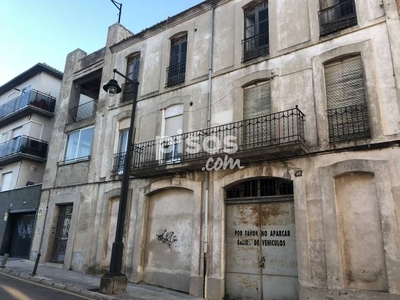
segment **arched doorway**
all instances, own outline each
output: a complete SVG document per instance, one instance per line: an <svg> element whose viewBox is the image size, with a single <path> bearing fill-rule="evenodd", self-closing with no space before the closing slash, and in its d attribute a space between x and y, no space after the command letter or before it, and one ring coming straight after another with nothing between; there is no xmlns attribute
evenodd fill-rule
<svg viewBox="0 0 400 300"><path fill-rule="evenodd" d="M297 257L296 248L295 223L293 195L293 181L277 178L254 178L237 183L226 188L226 230L225 234L226 240L226 279L225 294L232 299L250 299L254 300L269 299L289 300L298 299Z"/></svg>

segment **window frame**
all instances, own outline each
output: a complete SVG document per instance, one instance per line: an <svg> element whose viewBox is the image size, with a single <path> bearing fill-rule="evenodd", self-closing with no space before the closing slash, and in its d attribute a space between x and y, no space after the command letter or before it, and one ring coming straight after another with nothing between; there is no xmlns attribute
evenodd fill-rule
<svg viewBox="0 0 400 300"><path fill-rule="evenodd" d="M185 82L186 74L186 68L188 44L188 36L187 32L177 35L170 39L170 50L169 65L166 70L167 74L166 83L165 87L170 87ZM178 49L175 55L174 53L174 49ZM175 58L177 58L175 63Z"/></svg>
<svg viewBox="0 0 400 300"><path fill-rule="evenodd" d="M355 0L319 0L318 23L319 23L320 37L322 37L341 30L355 26L358 24L357 16L357 12ZM322 4L325 1L332 1L332 4L330 6ZM350 13L346 13L346 10L349 10L349 6L344 6L349 4L352 11ZM324 17L329 20L323 22ZM331 20L328 19L331 18Z"/></svg>
<svg viewBox="0 0 400 300"><path fill-rule="evenodd" d="M243 9L243 31L244 29L242 44L243 52L242 63L259 57L264 56L269 54L269 1L257 1L250 4ZM254 25L248 25L249 16L254 15ZM264 9L266 14L265 19L260 20L260 16ZM261 31L261 24L265 23L265 30ZM253 27L252 33L249 33L249 28Z"/></svg>
<svg viewBox="0 0 400 300"><path fill-rule="evenodd" d="M94 130L94 126L90 126L88 127L82 128L72 132L69 132L68 135L65 150L63 163L67 164L68 163L73 163L78 161L89 160L91 156L91 153L93 148ZM85 156L79 156L78 158L78 154L80 150L82 132L91 129L92 131L92 137L90 145L90 154ZM75 134L75 133L79 132L78 137L78 142L76 147L75 154L73 158L68 158L67 160L68 149L70 141L71 135Z"/></svg>

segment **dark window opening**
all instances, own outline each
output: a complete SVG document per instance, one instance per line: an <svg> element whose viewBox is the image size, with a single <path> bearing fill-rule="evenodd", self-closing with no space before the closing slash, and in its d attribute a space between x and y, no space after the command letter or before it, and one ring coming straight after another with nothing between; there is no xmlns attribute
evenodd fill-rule
<svg viewBox="0 0 400 300"><path fill-rule="evenodd" d="M243 55L242 62L246 61L265 55L269 54L269 25L268 6L268 2L263 2L245 10L244 15L245 13L245 30L244 28L245 34L243 42L242 40L243 50Z"/></svg>
<svg viewBox="0 0 400 300"><path fill-rule="evenodd" d="M167 69L167 78L166 87L168 87L181 83L185 81L186 66L187 46L187 36L185 35L171 41L171 46L170 63Z"/></svg>
<svg viewBox="0 0 400 300"><path fill-rule="evenodd" d="M287 195L293 195L293 182L289 180L282 179L276 178L264 178L262 179L255 179L242 182L236 184L226 189L226 199L254 198L255 197L282 196Z"/></svg>
<svg viewBox="0 0 400 300"><path fill-rule="evenodd" d="M136 55L129 58L128 59L127 64L126 77L134 81L138 81L140 65L140 55ZM137 93L137 85L136 85L131 82L127 80L126 81L122 86L122 92L120 100L121 102L132 101L134 100Z"/></svg>
<svg viewBox="0 0 400 300"><path fill-rule="evenodd" d="M352 26L357 25L357 20L356 9L354 0L320 0L319 22L320 26L320 34L321 36L341 30Z"/></svg>

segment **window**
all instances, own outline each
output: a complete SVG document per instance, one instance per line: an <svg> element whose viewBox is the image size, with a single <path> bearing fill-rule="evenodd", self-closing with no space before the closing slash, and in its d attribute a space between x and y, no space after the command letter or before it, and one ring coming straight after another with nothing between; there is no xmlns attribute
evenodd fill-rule
<svg viewBox="0 0 400 300"><path fill-rule="evenodd" d="M363 64L360 56L345 58L325 65L325 75L327 106L327 111L329 131L329 138L331 142L350 140L370 137L370 129L368 115L368 109L366 99L365 85Z"/></svg>
<svg viewBox="0 0 400 300"><path fill-rule="evenodd" d="M289 180L277 178L264 178L258 179L247 180L243 182L238 183L231 186L226 189L226 199L228 200L232 199L249 198L269 197L274 196L278 196L293 195L293 182Z"/></svg>
<svg viewBox="0 0 400 300"><path fill-rule="evenodd" d="M74 132L70 134L69 133L66 152L65 157L65 162L69 162L82 159L88 159L91 153L92 143L93 139L94 127L86 128Z"/></svg>
<svg viewBox="0 0 400 300"><path fill-rule="evenodd" d="M265 81L244 88L243 118L244 119L243 138L243 144L247 147L252 148L256 147L267 146L271 141L271 132L273 123L270 116L271 112L270 85L270 81Z"/></svg>
<svg viewBox="0 0 400 300"><path fill-rule="evenodd" d="M171 40L171 46L170 63L167 69L167 80L166 87L173 86L173 85L181 83L185 81L186 64L187 44L187 35L185 35Z"/></svg>
<svg viewBox="0 0 400 300"><path fill-rule="evenodd" d="M11 186L12 172L9 172L7 173L2 174L1 183L1 191L11 190Z"/></svg>
<svg viewBox="0 0 400 300"><path fill-rule="evenodd" d="M122 129L124 130L120 130L118 152L116 156L115 156L117 164L116 169L115 171L114 169L114 173L116 173L119 175L123 174L125 158L126 156L126 152L128 148L128 139L129 129Z"/></svg>
<svg viewBox="0 0 400 300"><path fill-rule="evenodd" d="M355 2L354 0L320 0L319 22L320 26L320 34L321 36L344 29L352 26L357 25L357 20Z"/></svg>
<svg viewBox="0 0 400 300"><path fill-rule="evenodd" d="M127 63L126 77L134 81L138 81L139 74L140 60L140 55L135 55L133 56L128 58ZM137 86L133 84L129 81L128 80L122 85L122 89L121 102L130 101L134 100L135 97L137 93Z"/></svg>
<svg viewBox="0 0 400 300"><path fill-rule="evenodd" d="M262 2L248 8L244 12L245 17L244 32L244 40L242 41L243 49L243 57L242 62L246 61L265 55L269 53L269 25L268 6L268 2Z"/></svg>
<svg viewBox="0 0 400 300"><path fill-rule="evenodd" d="M180 160L182 149L181 135L177 135L182 132L183 122L183 105L179 104L180 105L174 105L164 110L164 136L167 136L162 140L161 144L163 156L164 161L169 162Z"/></svg>

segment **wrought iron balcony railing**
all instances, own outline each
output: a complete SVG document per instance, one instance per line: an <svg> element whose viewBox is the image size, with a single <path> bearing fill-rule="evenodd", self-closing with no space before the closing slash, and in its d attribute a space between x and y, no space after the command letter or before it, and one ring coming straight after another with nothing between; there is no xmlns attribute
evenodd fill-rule
<svg viewBox="0 0 400 300"><path fill-rule="evenodd" d="M267 31L256 35L255 35L249 38L242 40L243 50L243 55L242 62L243 62L262 56L267 55L269 52L269 32Z"/></svg>
<svg viewBox="0 0 400 300"><path fill-rule="evenodd" d="M347 1L341 1L338 3L322 10L319 13L320 34L321 36L347 28L352 26L357 25L357 20L356 9L354 0L349 0Z"/></svg>
<svg viewBox="0 0 400 300"><path fill-rule="evenodd" d="M67 125L81 121L90 118L90 117L94 116L95 110L95 106L96 102L93 100L72 108L69 111L67 123Z"/></svg>
<svg viewBox="0 0 400 300"><path fill-rule="evenodd" d="M126 102L134 100L137 94L138 86L137 84L134 84L130 82L125 82L127 83L122 84L122 91L121 95L120 102Z"/></svg>
<svg viewBox="0 0 400 300"><path fill-rule="evenodd" d="M186 65L186 61L182 62L168 67L166 71L167 73L167 78L166 87L168 87L181 83L185 81Z"/></svg>
<svg viewBox="0 0 400 300"><path fill-rule="evenodd" d="M54 97L50 96L36 90L32 90L19 96L15 98L0 106L0 119L4 118L28 106L32 106L51 113L54 113L55 106L56 100Z"/></svg>
<svg viewBox="0 0 400 300"><path fill-rule="evenodd" d="M296 108L255 118L195 131L174 136L135 144L133 148L133 155L132 170L167 165L183 163L207 159L212 156L229 153L237 157L251 156L253 151L259 155L264 149L277 147L281 145L298 144L305 144L304 133L304 124L305 118L303 113L296 106ZM114 155L113 174L122 174L125 153L119 153Z"/></svg>
<svg viewBox="0 0 400 300"><path fill-rule="evenodd" d="M358 139L371 138L369 121L368 114L368 109L367 104L359 104L333 109L327 110L328 121L329 129L329 136L330 142L348 141Z"/></svg>
<svg viewBox="0 0 400 300"><path fill-rule="evenodd" d="M20 153L27 154L42 158L46 158L47 152L48 143L44 141L25 136L19 136L4 143L0 144L0 159L2 159L12 155Z"/></svg>

